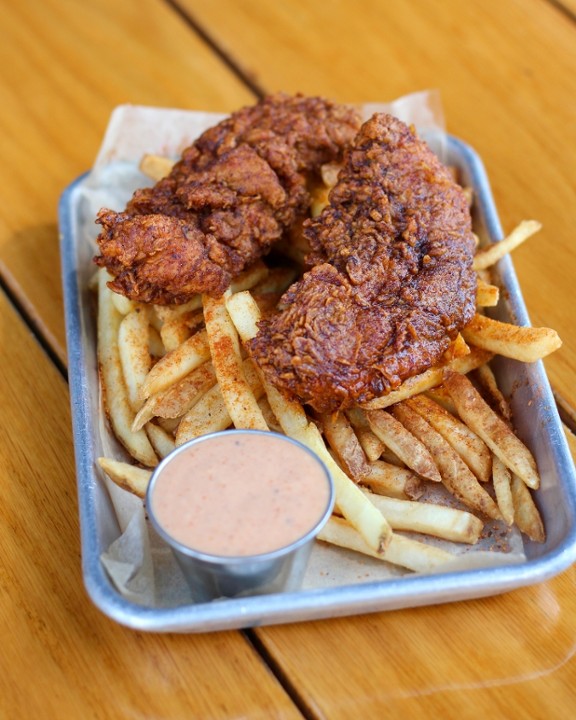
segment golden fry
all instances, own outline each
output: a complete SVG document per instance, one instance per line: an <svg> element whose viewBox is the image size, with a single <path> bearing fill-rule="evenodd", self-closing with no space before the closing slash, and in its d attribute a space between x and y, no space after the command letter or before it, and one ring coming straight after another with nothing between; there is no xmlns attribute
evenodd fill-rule
<svg viewBox="0 0 576 720"><path fill-rule="evenodd" d="M346 411L347 416L356 433L361 446L369 462L373 462L381 457L386 448L384 444L372 431L366 418L364 411L358 407L353 407Z"/></svg>
<svg viewBox="0 0 576 720"><path fill-rule="evenodd" d="M495 320L480 314L476 314L470 323L463 329L462 333L467 342L495 354L525 362L534 362L545 357L562 346L562 342L556 331L549 328L521 327Z"/></svg>
<svg viewBox="0 0 576 720"><path fill-rule="evenodd" d="M237 332L226 308L226 301L231 295L229 290L222 297L214 298L207 295L203 296L204 315L213 365L222 395L235 428L269 430L257 401L244 374L239 338Z"/></svg>
<svg viewBox="0 0 576 720"><path fill-rule="evenodd" d="M418 572L428 572L450 561L454 556L450 553L427 544L393 533L386 549L380 553L376 552L366 543L362 537L346 520L332 516L318 535L317 539L348 549Z"/></svg>
<svg viewBox="0 0 576 720"><path fill-rule="evenodd" d="M143 469L131 464L104 457L98 458L98 464L110 479L118 486L142 498L145 497L147 488L152 472L149 470Z"/></svg>
<svg viewBox="0 0 576 720"><path fill-rule="evenodd" d="M424 444L419 440L395 417L385 410L369 410L366 414L370 426L374 433L411 469L423 478L437 482L441 482L441 477L437 466L432 456Z"/></svg>
<svg viewBox="0 0 576 720"><path fill-rule="evenodd" d="M118 335L122 317L113 303L112 293L106 284L109 278L105 270L101 268L99 275L97 333L98 331L98 360L102 385L104 406L112 429L116 437L136 460L146 466L152 467L158 462L155 453L144 431L132 432L131 428L134 417L134 413L131 407L121 365L118 343Z"/></svg>
<svg viewBox="0 0 576 720"><path fill-rule="evenodd" d="M512 495L514 506L514 514L515 522L520 530L529 537L533 541L542 543L546 541L546 536L542 519L533 499L529 489L521 479L513 474L511 482Z"/></svg>
<svg viewBox="0 0 576 720"><path fill-rule="evenodd" d="M480 519L470 512L431 503L426 503L374 495L370 493L370 499L381 511L388 521L393 529L423 533L448 540L470 544L475 544L479 539L484 524Z"/></svg>
<svg viewBox="0 0 576 720"><path fill-rule="evenodd" d="M357 481L369 473L370 468L366 457L355 432L347 417L342 413L323 415L320 419L324 436L335 455L340 465L351 478Z"/></svg>
<svg viewBox="0 0 576 720"><path fill-rule="evenodd" d="M121 363L131 408L136 413L141 406L142 402L142 389L143 385L152 365L152 360L149 347L149 308L140 306L124 316L120 324L118 335L118 345Z"/></svg>
<svg viewBox="0 0 576 720"><path fill-rule="evenodd" d="M152 180L157 181L167 176L171 171L174 165L174 161L166 157L153 154L144 154L140 162L139 167L140 171Z"/></svg>
<svg viewBox="0 0 576 720"><path fill-rule="evenodd" d="M202 329L175 349L167 353L152 367L145 380L142 387L142 396L147 398L172 386L198 367L210 359L210 348L206 331Z"/></svg>
<svg viewBox="0 0 576 720"><path fill-rule="evenodd" d="M441 434L444 438L462 458L480 481L485 482L490 481L492 470L492 454L482 439L477 436L470 428L455 417L440 405L424 395L419 395L403 402L420 414L435 430Z"/></svg>
<svg viewBox="0 0 576 720"><path fill-rule="evenodd" d="M422 483L419 477L409 470L380 460L377 460L369 464L369 471L365 476L361 478L361 484L369 488L373 493L399 499L418 499L423 493Z"/></svg>
<svg viewBox="0 0 576 720"><path fill-rule="evenodd" d="M511 526L514 522L514 506L511 487L511 473L498 457L494 456L493 461L493 485L497 503L503 518L507 525Z"/></svg>
<svg viewBox="0 0 576 720"><path fill-rule="evenodd" d="M500 511L489 494L484 489L461 458L446 440L421 416L406 404L401 403L393 407L395 416L428 449L438 467L442 482L451 493L469 507L495 519L501 519Z"/></svg>
<svg viewBox="0 0 576 720"><path fill-rule="evenodd" d="M535 460L528 449L501 418L491 409L478 392L467 377L458 373L448 372L445 378L445 384L452 397L460 416L464 421L476 434L480 436L496 456L511 470L520 477L530 487L535 489L539 487L540 481Z"/></svg>
<svg viewBox="0 0 576 720"><path fill-rule="evenodd" d="M542 224L537 221L531 220L525 220L520 223L507 237L500 241L478 250L475 256L473 266L475 270L483 270L495 264L502 258L542 228Z"/></svg>

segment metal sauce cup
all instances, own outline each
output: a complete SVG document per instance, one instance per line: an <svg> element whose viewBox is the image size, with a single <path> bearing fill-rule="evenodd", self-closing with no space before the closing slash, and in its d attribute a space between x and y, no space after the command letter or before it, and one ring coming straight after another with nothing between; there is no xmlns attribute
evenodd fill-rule
<svg viewBox="0 0 576 720"><path fill-rule="evenodd" d="M170 547L192 591L194 599L200 603L222 597L232 597L274 593L298 589L301 585L315 537L332 513L335 496L333 481L329 471L319 457L303 444L286 436L275 433L255 430L228 430L201 436L177 448L160 463L153 474L147 490L146 505L150 520L156 531ZM300 453L306 453L308 460L312 458L320 471L318 481L326 483L327 500L312 527L286 545L273 550L251 555L226 555L212 554L184 544L169 533L159 520L155 511L154 495L159 479L173 461L188 450L199 443L209 443L225 435L227 439L232 436L258 435L276 442L289 443ZM266 528L265 524L259 528L265 538ZM290 467L286 471L290 477Z"/></svg>

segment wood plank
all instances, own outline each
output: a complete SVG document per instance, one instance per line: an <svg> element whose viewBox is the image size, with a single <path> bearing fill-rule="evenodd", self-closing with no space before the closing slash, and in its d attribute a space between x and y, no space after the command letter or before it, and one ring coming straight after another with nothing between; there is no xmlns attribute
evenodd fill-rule
<svg viewBox="0 0 576 720"><path fill-rule="evenodd" d="M448 130L473 145L485 161L505 232L527 216L541 220L545 229L513 255L533 324L556 327L565 345L546 362L555 388L576 407L576 393L573 380L576 369L576 344L571 303L574 271L572 207L576 205L573 169L576 165L576 106L569 100L576 95L576 24L547 0L502 0L498 2L447 0L406 0L401 3L380 3L369 0L324 4L298 0L288 3L266 3L259 0L216 0L208 4L197 0L178 0L180 4L239 66L268 92L280 90L324 95L348 102L382 101L425 88L438 88L443 96Z"/></svg>
<svg viewBox="0 0 576 720"><path fill-rule="evenodd" d="M504 595L476 601L326 621L260 629L258 635L271 656L280 663L291 682L297 686L317 717L344 720L353 717L378 718L382 717L419 719L441 717L450 720L474 720L485 717L506 718L518 717L571 720L576 702L574 646L574 625L576 568L572 568L554 580Z"/></svg>
<svg viewBox="0 0 576 720"><path fill-rule="evenodd" d="M3 401L0 448L0 630L2 642L0 657L1 716L8 718L106 718L131 717L222 719L245 717L265 719L272 717L293 718L302 717L242 633L230 632L205 635L154 635L132 631L114 623L98 611L88 599L82 583L73 452L66 384L5 299L0 293L0 364L3 370Z"/></svg>
<svg viewBox="0 0 576 720"><path fill-rule="evenodd" d="M0 168L3 201L0 210L0 274L63 360L65 349L56 212L59 195L70 182L92 165L113 107L126 103L227 111L252 100L251 93L167 4L158 0L92 0L82 3L60 0L10 2L2 0L2 27L0 93L0 133L3 161Z"/></svg>

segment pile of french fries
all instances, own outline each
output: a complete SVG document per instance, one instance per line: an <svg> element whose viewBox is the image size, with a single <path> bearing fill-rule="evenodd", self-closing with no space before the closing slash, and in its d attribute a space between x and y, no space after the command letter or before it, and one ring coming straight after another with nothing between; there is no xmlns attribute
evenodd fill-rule
<svg viewBox="0 0 576 720"><path fill-rule="evenodd" d="M106 269L97 271L98 315L98 356L104 406L111 430L130 455L131 461L102 457L98 462L111 481L143 498L154 466L177 446L200 435L233 427L279 431L307 445L326 463L335 481L336 509L318 539L418 572L429 571L451 560L453 553L425 540L430 537L471 545L479 541L486 525L494 521L517 528L535 542L545 541L544 527L531 493L541 484L532 452L515 435L508 405L488 364L495 353L529 363L546 356L562 344L555 332L547 328L519 327L489 319L482 309L498 304L500 290L490 282L490 267L540 228L538 222L524 221L503 241L478 250L473 264L478 274L477 315L451 345L441 364L411 378L390 394L334 415L317 415L284 396L265 379L244 350L244 344L256 334L262 313L272 308L299 272L292 264L271 269L260 261L237 278L222 297L197 296L182 306L154 306L137 303L110 291ZM171 161L147 155L140 168L155 180L170 170ZM319 213L335 174L328 168L326 186L316 193L312 214ZM429 502L430 487L443 485L451 502ZM289 253L292 260L300 256L298 246Z"/></svg>

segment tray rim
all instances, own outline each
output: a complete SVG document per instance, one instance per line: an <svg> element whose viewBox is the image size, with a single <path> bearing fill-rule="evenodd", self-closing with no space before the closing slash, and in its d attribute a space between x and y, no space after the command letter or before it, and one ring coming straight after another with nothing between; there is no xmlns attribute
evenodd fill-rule
<svg viewBox="0 0 576 720"><path fill-rule="evenodd" d="M106 615L120 624L140 631L159 632L206 632L285 623L451 602L498 594L547 580L563 571L576 561L576 476L572 459L542 361L532 364L531 371L553 416L555 436L552 450L556 468L561 469L566 509L572 519L570 530L556 547L540 557L509 565L402 577L325 589L306 589L295 592L165 608L141 606L124 598L113 586L100 562L96 505L99 480L95 471L95 455L90 418L90 396L87 378L87 355L80 336L81 294L74 258L73 217L73 197L90 173L86 172L75 179L62 192L58 207L61 261L68 357L68 367L78 493L83 580L90 599ZM465 162L471 174L474 186L480 188L479 209L484 219L488 236L493 239L502 238L502 231L484 166L476 151L464 141L452 135L447 135L447 147ZM511 259L507 256L499 265L501 276L510 295L516 319L523 324L530 323Z"/></svg>

